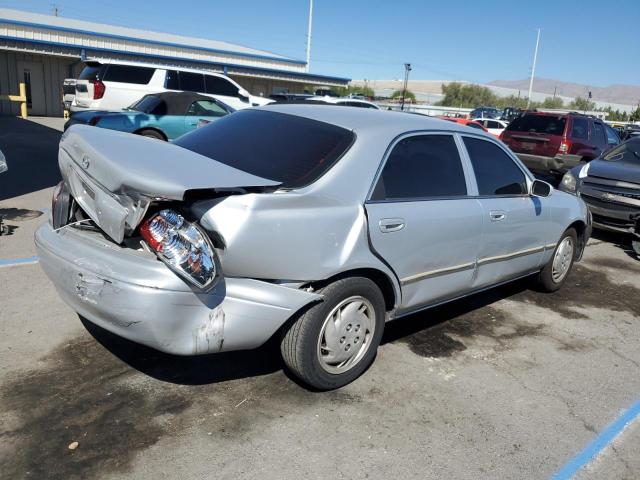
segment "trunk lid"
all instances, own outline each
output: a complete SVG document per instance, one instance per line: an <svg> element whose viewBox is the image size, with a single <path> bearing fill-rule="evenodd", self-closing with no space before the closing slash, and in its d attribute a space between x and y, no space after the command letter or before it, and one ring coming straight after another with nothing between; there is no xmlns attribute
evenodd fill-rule
<svg viewBox="0 0 640 480"><path fill-rule="evenodd" d="M503 133L503 140L514 152L519 153L549 157L554 157L558 152L566 127L566 116L542 114L530 114L517 118L509 124Z"/></svg>
<svg viewBox="0 0 640 480"><path fill-rule="evenodd" d="M81 125L73 125L63 136L60 144L59 163L62 175L72 195L91 219L114 240L119 243L123 240L125 233L137 228L152 200L183 200L186 192L191 190L232 191L243 191L247 189L275 189L281 183L253 175L226 165L194 152L168 143L136 135Z"/></svg>

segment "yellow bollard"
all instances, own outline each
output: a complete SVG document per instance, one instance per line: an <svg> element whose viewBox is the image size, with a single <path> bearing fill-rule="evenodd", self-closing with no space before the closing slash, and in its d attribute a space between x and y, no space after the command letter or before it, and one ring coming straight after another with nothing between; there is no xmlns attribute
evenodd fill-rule
<svg viewBox="0 0 640 480"><path fill-rule="evenodd" d="M20 108L21 118L26 119L27 119L27 105L26 88L25 83L21 82L19 85L19 96L20 96L22 100Z"/></svg>

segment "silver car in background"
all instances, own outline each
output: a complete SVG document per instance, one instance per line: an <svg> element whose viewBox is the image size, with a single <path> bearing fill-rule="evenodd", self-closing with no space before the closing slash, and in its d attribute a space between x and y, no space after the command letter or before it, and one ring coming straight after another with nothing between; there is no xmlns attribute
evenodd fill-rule
<svg viewBox="0 0 640 480"><path fill-rule="evenodd" d="M235 113L167 144L132 135L79 125L68 129L60 143L59 162L63 180L54 193L52 220L35 233L41 265L65 301L83 317L120 336L172 354L190 355L256 348L275 335L280 335L282 356L289 369L306 383L320 390L341 387L358 377L373 361L387 321L534 273L541 289L553 292L563 284L574 260L579 260L591 230L591 219L582 200L536 179L503 144L478 130L418 115L343 107L328 108L310 105L275 105Z"/></svg>

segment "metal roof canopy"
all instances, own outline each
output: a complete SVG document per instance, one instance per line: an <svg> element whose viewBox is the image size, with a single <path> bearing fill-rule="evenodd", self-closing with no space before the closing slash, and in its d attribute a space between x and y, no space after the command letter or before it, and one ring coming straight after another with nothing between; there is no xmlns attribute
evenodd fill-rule
<svg viewBox="0 0 640 480"><path fill-rule="evenodd" d="M139 63L154 64L160 67L196 68L240 75L297 81L321 82L332 85L344 85L350 80L346 78L309 74L304 71L307 63L268 52L223 42L127 28L0 8L0 48L40 54L77 57L86 60L125 60L138 58Z"/></svg>

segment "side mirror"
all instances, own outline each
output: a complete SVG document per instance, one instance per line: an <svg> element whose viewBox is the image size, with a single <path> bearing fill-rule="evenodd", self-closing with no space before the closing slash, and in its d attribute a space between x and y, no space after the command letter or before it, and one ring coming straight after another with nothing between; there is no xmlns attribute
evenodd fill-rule
<svg viewBox="0 0 640 480"><path fill-rule="evenodd" d="M242 88L241 87L238 91L238 97L243 101L248 102L250 98L250 96L249 92Z"/></svg>
<svg viewBox="0 0 640 480"><path fill-rule="evenodd" d="M553 189L553 187L548 183L537 179L533 181L531 188L531 195L537 197L549 197Z"/></svg>

